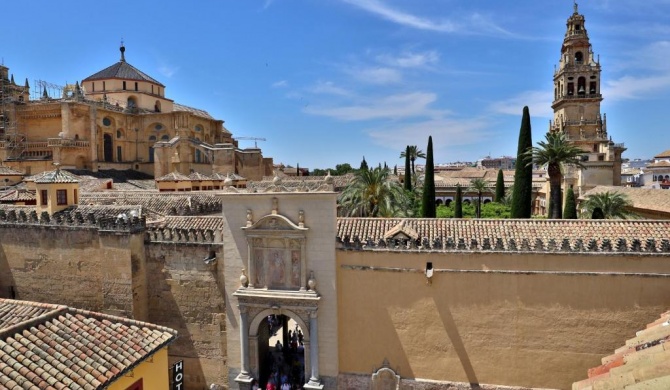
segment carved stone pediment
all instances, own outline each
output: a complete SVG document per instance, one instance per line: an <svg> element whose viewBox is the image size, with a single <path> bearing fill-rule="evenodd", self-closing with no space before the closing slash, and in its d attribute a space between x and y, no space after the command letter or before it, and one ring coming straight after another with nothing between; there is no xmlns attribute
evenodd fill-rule
<svg viewBox="0 0 670 390"><path fill-rule="evenodd" d="M247 287L255 289L307 291L308 287L307 280L306 234L309 229L304 226L304 215L301 211L299 224L295 224L287 217L277 212L277 204L275 199L272 213L264 216L253 223L252 218L252 212L248 210L247 221L247 226L242 227L248 242L248 257L246 269L249 271Z"/></svg>
<svg viewBox="0 0 670 390"><path fill-rule="evenodd" d="M267 215L261 218L250 226L241 228L250 233L258 231L276 231L280 230L287 231L295 231L304 232L308 230L308 228L301 227L295 224L288 218L279 214L270 214L272 215Z"/></svg>

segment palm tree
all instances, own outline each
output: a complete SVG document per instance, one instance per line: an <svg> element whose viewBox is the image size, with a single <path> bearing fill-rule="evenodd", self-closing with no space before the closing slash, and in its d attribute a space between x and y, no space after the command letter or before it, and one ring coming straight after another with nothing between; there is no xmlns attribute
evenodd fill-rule
<svg viewBox="0 0 670 390"><path fill-rule="evenodd" d="M400 157L401 158L405 158L407 154L408 155L411 162L411 167L413 175L415 172L415 160L419 158L423 158L424 159L426 158L426 154L415 145L408 145L407 147L409 148L408 152L406 151L401 152Z"/></svg>
<svg viewBox="0 0 670 390"><path fill-rule="evenodd" d="M380 217L411 216L412 212L411 201L397 181L389 180L390 169L376 169L360 170L355 173L352 181L342 192L338 198L338 202L340 206L340 214L346 216L369 217Z"/></svg>
<svg viewBox="0 0 670 390"><path fill-rule="evenodd" d="M581 216L584 218L590 218L598 207L602 212L605 219L623 219L634 218L637 216L628 209L632 207L632 203L626 195L622 193L614 191L606 191L588 195L582 206Z"/></svg>
<svg viewBox="0 0 670 390"><path fill-rule="evenodd" d="M478 202L476 206L476 218L481 218L482 195L484 191L488 190L488 183L484 179L480 178L475 179L471 180L470 185L467 191L477 193L478 198Z"/></svg>
<svg viewBox="0 0 670 390"><path fill-rule="evenodd" d="M560 132L548 132L545 137L545 141L538 142L538 146L533 148L526 153L526 159L533 159L526 165L531 165L534 163L541 166L547 166L550 183L550 205L549 217L555 219L562 219L562 207L561 184L563 176L562 171L562 166L573 166L584 168L580 157L585 152L567 141L564 133Z"/></svg>

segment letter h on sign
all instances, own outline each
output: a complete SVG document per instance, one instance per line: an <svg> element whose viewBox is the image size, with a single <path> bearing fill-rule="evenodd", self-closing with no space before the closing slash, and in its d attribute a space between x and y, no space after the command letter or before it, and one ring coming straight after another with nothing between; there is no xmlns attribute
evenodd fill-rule
<svg viewBox="0 0 670 390"><path fill-rule="evenodd" d="M183 384L184 374L183 360L181 360L172 365L172 390L186 390Z"/></svg>

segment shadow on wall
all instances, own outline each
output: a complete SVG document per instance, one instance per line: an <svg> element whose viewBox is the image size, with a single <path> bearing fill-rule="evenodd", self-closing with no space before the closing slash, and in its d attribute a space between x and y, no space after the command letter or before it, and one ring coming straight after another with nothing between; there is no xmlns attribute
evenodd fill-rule
<svg viewBox="0 0 670 390"><path fill-rule="evenodd" d="M185 388L209 388L210 383L223 383L225 378L217 378L225 369L225 359L220 338L225 336L223 329L217 328L217 315L221 314L220 322L225 309L224 298L216 280L216 265L203 264L203 259L210 253L206 246L188 246L176 247L172 244L147 244L147 265L149 304L149 321L154 323L172 328L178 331L178 339L169 347L169 359L171 364L179 360L184 360ZM216 363L221 367L211 366ZM214 335L218 333L218 340Z"/></svg>
<svg viewBox="0 0 670 390"><path fill-rule="evenodd" d="M5 254L4 249L2 245L0 245L0 297L5 298L14 299L19 298L12 272Z"/></svg>

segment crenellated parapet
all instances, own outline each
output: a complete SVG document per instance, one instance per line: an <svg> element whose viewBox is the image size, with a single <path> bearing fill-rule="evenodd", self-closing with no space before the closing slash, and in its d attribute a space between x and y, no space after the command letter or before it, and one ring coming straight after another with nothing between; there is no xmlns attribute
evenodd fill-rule
<svg viewBox="0 0 670 390"><path fill-rule="evenodd" d="M0 209L0 226L7 225L12 226L19 225L25 227L27 226L61 228L91 228L96 229L101 232L115 232L136 233L144 231L146 227L146 219L144 216L140 217L131 217L123 216L115 218L104 216L97 216L93 213L84 214L77 211L50 215L46 212L42 212L39 216L35 210L28 211L22 210L4 210Z"/></svg>
<svg viewBox="0 0 670 390"><path fill-rule="evenodd" d="M169 242L185 244L221 244L222 240L221 231L214 229L206 229L159 227L149 227L146 231L146 241L151 242Z"/></svg>
<svg viewBox="0 0 670 390"><path fill-rule="evenodd" d="M616 253L665 254L670 253L670 221L646 220L508 220L424 219L338 218L336 241L338 249L349 250L489 252L586 253Z"/></svg>
<svg viewBox="0 0 670 390"><path fill-rule="evenodd" d="M380 239L376 240L370 238L362 239L357 236L351 237L336 237L337 248L343 250L376 250L399 251L436 251L443 252L447 251L466 252L511 252L568 253L572 252L589 253L670 253L670 239L656 240L652 238L642 241L636 238L630 242L623 238L613 241L609 239L591 239L587 240L564 238L560 240L553 239L545 240L539 237L534 240L525 238L518 242L513 238L504 239L500 237L485 238L480 241L474 238L456 237L437 238L430 240L426 237L414 239L409 237Z"/></svg>

